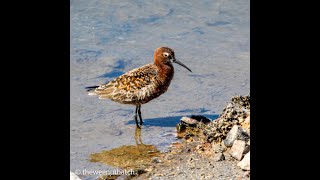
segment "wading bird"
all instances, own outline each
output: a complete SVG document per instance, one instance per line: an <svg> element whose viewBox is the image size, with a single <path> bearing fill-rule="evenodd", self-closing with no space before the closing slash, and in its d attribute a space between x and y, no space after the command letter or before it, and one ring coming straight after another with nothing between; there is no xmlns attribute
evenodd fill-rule
<svg viewBox="0 0 320 180"><path fill-rule="evenodd" d="M139 116L141 126L143 121L141 115L141 105L144 104L166 92L174 75L174 68L172 62L179 64L187 69L192 72L188 67L181 62L176 59L175 55L173 50L167 47L160 47L155 50L154 55L154 63L145 65L141 67L131 70L109 82L108 83L97 86L86 87L89 95L98 95L100 99L110 99L117 102L125 104L131 104L136 106L135 114L134 116L136 123L137 127L140 128L137 118L137 113Z"/></svg>

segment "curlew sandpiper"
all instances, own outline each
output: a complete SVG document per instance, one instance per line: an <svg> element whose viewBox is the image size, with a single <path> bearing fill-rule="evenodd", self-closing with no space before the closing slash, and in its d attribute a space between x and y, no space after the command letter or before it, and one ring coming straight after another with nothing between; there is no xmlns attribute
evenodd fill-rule
<svg viewBox="0 0 320 180"><path fill-rule="evenodd" d="M140 128L137 118L137 113L139 116L141 126L143 121L141 115L141 105L144 104L166 92L174 75L174 68L172 62L179 64L187 69L192 72L188 67L181 62L176 59L175 55L173 50L167 47L160 47L155 50L154 55L154 63L145 65L141 67L131 70L124 74L105 84L102 84L98 86L94 86L86 87L89 95L98 95L100 99L110 99L117 102L124 104L129 104L136 105L135 115L134 116L136 123L137 127Z"/></svg>

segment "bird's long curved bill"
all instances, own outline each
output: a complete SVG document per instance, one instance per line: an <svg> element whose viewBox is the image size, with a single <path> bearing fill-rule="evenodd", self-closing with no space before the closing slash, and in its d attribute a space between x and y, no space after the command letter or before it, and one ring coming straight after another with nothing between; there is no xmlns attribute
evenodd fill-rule
<svg viewBox="0 0 320 180"><path fill-rule="evenodd" d="M188 67L181 62L175 59L174 58L173 62L178 64L184 67L190 71L191 72L192 72Z"/></svg>

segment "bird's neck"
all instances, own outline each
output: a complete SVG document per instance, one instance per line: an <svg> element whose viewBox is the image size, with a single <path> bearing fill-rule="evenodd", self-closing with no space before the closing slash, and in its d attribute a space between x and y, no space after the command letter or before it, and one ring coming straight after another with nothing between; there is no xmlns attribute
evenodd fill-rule
<svg viewBox="0 0 320 180"><path fill-rule="evenodd" d="M159 76L159 80L163 83L170 83L170 82L173 77L174 73L174 69L172 64L171 63L169 64L156 64L156 65L158 68Z"/></svg>

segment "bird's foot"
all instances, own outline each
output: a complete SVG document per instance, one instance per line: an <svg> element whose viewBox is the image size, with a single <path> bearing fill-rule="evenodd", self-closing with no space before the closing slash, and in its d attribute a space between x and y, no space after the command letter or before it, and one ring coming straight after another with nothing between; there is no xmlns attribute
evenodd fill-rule
<svg viewBox="0 0 320 180"><path fill-rule="evenodd" d="M140 125L141 125L146 121L141 120L140 121Z"/></svg>

